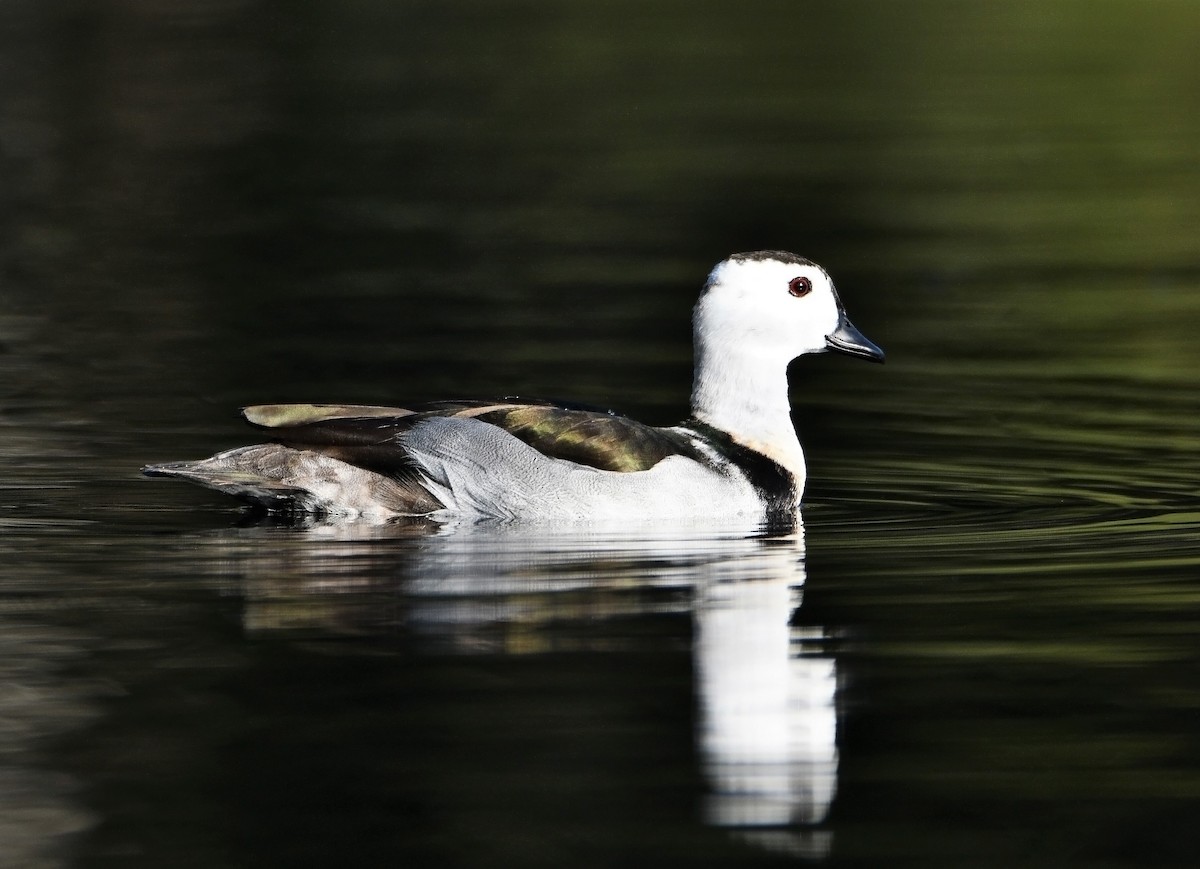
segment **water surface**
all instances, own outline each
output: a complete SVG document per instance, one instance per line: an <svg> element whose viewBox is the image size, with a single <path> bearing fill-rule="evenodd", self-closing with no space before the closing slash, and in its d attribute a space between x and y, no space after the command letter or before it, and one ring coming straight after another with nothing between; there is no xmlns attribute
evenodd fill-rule
<svg viewBox="0 0 1200 869"><path fill-rule="evenodd" d="M1200 792L1199 569L1200 167L1200 15L1192 3L745 3L733 10L672 3L230 3L3 4L0 38L0 862L10 866L511 865L1192 866ZM794 406L811 473L803 529L789 535L744 528L566 529L250 524L221 496L137 477L138 467L248 442L234 409L260 401L358 401L519 394L576 398L667 424L687 414L690 306L708 268L732 251L791 248L828 266L857 326L889 352L884 368L827 356L794 363Z"/></svg>

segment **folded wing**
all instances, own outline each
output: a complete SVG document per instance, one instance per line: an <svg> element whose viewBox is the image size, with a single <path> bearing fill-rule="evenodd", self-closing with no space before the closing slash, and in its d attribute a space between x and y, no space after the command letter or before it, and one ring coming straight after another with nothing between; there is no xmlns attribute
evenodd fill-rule
<svg viewBox="0 0 1200 869"><path fill-rule="evenodd" d="M447 486L450 475L458 478L464 497L483 476L497 475L492 485L502 485L506 470L479 460L476 450L459 443L457 456L465 466L436 480L427 477L430 456L456 461L429 439L438 431L453 431L458 439L478 430L477 440L502 462L527 446L544 457L602 471L628 473L648 470L669 456L700 457L690 439L675 431L648 426L609 411L545 401L507 400L497 401L443 401L397 406L292 404L250 406L242 411L248 422L270 434L272 442L229 450L200 461L155 465L145 468L146 474L182 478L272 508L422 514L439 510L458 497L457 486ZM421 426L439 419L441 424Z"/></svg>
<svg viewBox="0 0 1200 869"><path fill-rule="evenodd" d="M276 441L297 448L310 448L378 473L402 474L412 465L399 447L399 436L424 421L434 417L472 419L498 427L544 455L603 470L619 472L646 471L668 456L682 454L692 458L699 457L688 439L671 430L649 426L612 412L545 401L508 400L500 401L439 401L400 407L337 405L263 405L244 408L245 418L255 426L269 430Z"/></svg>

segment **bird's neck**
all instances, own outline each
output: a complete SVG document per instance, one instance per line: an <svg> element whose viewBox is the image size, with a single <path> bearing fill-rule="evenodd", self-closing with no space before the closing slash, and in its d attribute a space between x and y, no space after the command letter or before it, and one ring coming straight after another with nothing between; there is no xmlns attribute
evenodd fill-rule
<svg viewBox="0 0 1200 869"><path fill-rule="evenodd" d="M771 358L768 354L740 348L735 352L719 351L697 345L695 372L691 402L693 416L702 422L727 433L734 442L767 456L793 475L799 488L803 487L805 476L804 456L792 422L787 379L787 360Z"/></svg>

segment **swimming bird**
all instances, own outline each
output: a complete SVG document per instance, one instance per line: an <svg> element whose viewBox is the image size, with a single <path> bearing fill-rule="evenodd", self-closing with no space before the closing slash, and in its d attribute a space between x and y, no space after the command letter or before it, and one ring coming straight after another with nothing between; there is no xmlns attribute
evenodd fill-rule
<svg viewBox="0 0 1200 869"><path fill-rule="evenodd" d="M759 251L732 255L712 269L693 312L694 372L690 418L675 426L654 428L613 412L569 403L522 399L437 401L396 407L319 404L256 405L242 409L246 421L270 434L270 442L227 450L204 460L148 465L143 473L189 480L273 510L347 517L427 516L438 521L459 517L533 521L741 519L764 522L796 517L806 478L805 458L791 419L786 367L799 355L834 351L882 363L885 353L852 326L828 272L807 258L783 251Z"/></svg>

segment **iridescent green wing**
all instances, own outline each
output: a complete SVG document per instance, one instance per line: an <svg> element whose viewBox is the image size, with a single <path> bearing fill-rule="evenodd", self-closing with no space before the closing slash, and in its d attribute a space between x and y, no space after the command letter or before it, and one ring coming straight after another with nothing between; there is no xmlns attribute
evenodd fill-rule
<svg viewBox="0 0 1200 869"><path fill-rule="evenodd" d="M617 414L549 405L521 405L475 413L476 418L502 428L545 455L608 471L629 472L647 470L668 456L680 454L692 455L693 451L687 441L672 432L646 425Z"/></svg>
<svg viewBox="0 0 1200 869"><path fill-rule="evenodd" d="M497 401L440 401L397 407L342 405L263 405L244 408L244 416L254 425L271 430L276 439L288 445L313 448L360 466L396 476L409 466L402 453L396 449L394 438L420 421L434 416L472 418L500 427L543 454L604 470L623 472L647 470L671 454L698 457L689 440L671 431L648 426L611 412L552 403L512 399Z"/></svg>

